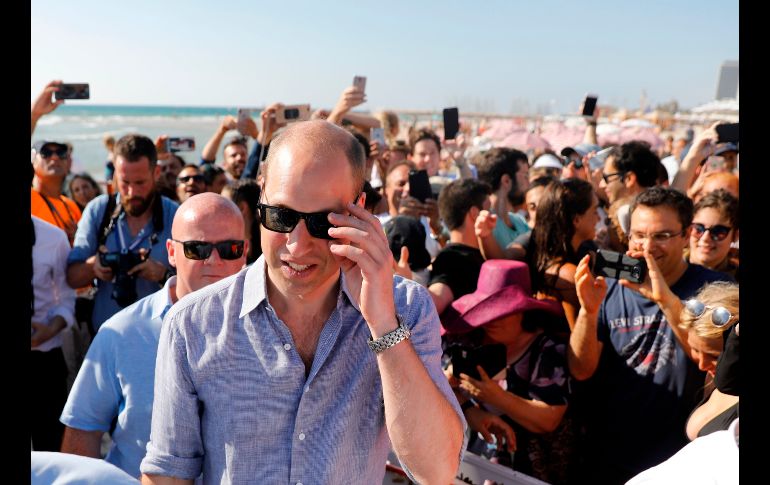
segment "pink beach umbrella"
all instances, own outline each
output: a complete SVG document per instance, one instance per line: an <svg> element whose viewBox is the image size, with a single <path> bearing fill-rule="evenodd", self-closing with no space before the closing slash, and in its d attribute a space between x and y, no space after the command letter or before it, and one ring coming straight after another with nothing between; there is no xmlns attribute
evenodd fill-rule
<svg viewBox="0 0 770 485"><path fill-rule="evenodd" d="M656 150L662 146L663 142L659 135L651 128L629 127L631 128L622 128L620 135L620 142L623 143L630 141L643 141L649 143L652 150Z"/></svg>
<svg viewBox="0 0 770 485"><path fill-rule="evenodd" d="M558 153L564 148L568 146L573 146L582 142L584 136L585 128L579 127L569 127L557 122L558 123L547 123L542 128L540 134L550 145L554 151Z"/></svg>
<svg viewBox="0 0 770 485"><path fill-rule="evenodd" d="M503 147L514 148L526 151L532 149L550 149L551 147L550 143L543 137L530 132L526 130L522 130L511 133L501 141L497 143L497 147Z"/></svg>

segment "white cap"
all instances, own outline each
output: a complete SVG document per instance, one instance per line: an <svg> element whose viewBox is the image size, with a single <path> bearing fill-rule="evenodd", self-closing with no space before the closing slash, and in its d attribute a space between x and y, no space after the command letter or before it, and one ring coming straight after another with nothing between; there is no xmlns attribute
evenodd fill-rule
<svg viewBox="0 0 770 485"><path fill-rule="evenodd" d="M563 169L563 165L559 159L555 156L551 154L546 153L537 158L537 159L531 168L554 168Z"/></svg>

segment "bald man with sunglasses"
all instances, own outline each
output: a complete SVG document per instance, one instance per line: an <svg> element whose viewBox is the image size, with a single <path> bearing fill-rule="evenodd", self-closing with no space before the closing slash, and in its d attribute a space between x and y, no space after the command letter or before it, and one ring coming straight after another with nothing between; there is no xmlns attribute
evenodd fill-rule
<svg viewBox="0 0 770 485"><path fill-rule="evenodd" d="M172 305L187 295L238 272L245 264L248 241L243 241L244 225L240 211L234 203L217 194L203 193L191 197L180 206L175 215L172 227L172 238L166 241L170 264L176 268L177 275L169 279L163 288L115 314L101 327L89 349L72 389L60 419L66 427L62 447L63 452L99 458L103 432L110 432L113 442L105 459L135 477L140 477L139 468L150 434L156 356L163 317ZM113 431L110 426L116 417L118 421Z"/></svg>
<svg viewBox="0 0 770 485"><path fill-rule="evenodd" d="M273 141L266 163L260 209L262 257L234 277L206 288L172 308L163 325L158 353L151 437L141 468L143 484L190 483L202 473L202 483L382 483L387 456L391 447L417 483L450 483L457 472L463 446L465 422L458 404L441 370L440 321L426 288L392 274L393 257L380 222L364 208L364 154L361 145L347 130L319 120L294 123Z"/></svg>

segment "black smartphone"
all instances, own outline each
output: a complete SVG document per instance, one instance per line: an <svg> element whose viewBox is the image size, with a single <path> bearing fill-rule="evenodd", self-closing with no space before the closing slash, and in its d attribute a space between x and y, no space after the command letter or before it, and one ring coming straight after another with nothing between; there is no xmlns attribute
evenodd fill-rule
<svg viewBox="0 0 770 485"><path fill-rule="evenodd" d="M491 379L505 368L507 357L505 344L488 344L473 348L471 348L461 345L454 345L449 347L448 351L453 370L453 375L459 378L460 374L465 374L475 379L481 378L476 366L481 366Z"/></svg>
<svg viewBox="0 0 770 485"><path fill-rule="evenodd" d="M733 123L729 124L717 125L715 129L718 135L718 142L721 143L731 142L732 143L737 143L739 140L739 123Z"/></svg>
<svg viewBox="0 0 770 485"><path fill-rule="evenodd" d="M68 99L90 99L90 95L89 84L85 83L68 83L59 85L59 90L55 92L55 100Z"/></svg>
<svg viewBox="0 0 770 485"><path fill-rule="evenodd" d="M594 95L588 94L584 101L582 115L591 117L595 115L594 114L597 102L598 96Z"/></svg>
<svg viewBox="0 0 770 485"><path fill-rule="evenodd" d="M602 276L617 279L624 279L636 283L642 283L646 276L647 271L646 262L642 259L632 258L623 253L600 249L592 256L591 261L592 265L591 270L594 276Z"/></svg>
<svg viewBox="0 0 770 485"><path fill-rule="evenodd" d="M409 195L424 203L426 199L433 198L432 189L430 184L428 175L426 170L410 170L409 175Z"/></svg>
<svg viewBox="0 0 770 485"><path fill-rule="evenodd" d="M172 153L186 151L195 151L195 141L193 137L170 137L167 139L167 143L166 147L167 151Z"/></svg>
<svg viewBox="0 0 770 485"><path fill-rule="evenodd" d="M444 139L447 140L454 139L459 131L459 112L457 107L443 109L444 135Z"/></svg>

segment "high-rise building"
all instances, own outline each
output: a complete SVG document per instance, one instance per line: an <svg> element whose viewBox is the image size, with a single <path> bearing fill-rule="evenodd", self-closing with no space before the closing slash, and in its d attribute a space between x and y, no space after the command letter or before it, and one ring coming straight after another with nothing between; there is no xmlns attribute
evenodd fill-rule
<svg viewBox="0 0 770 485"><path fill-rule="evenodd" d="M715 100L725 99L738 99L739 61L724 61L720 69L720 71Z"/></svg>

